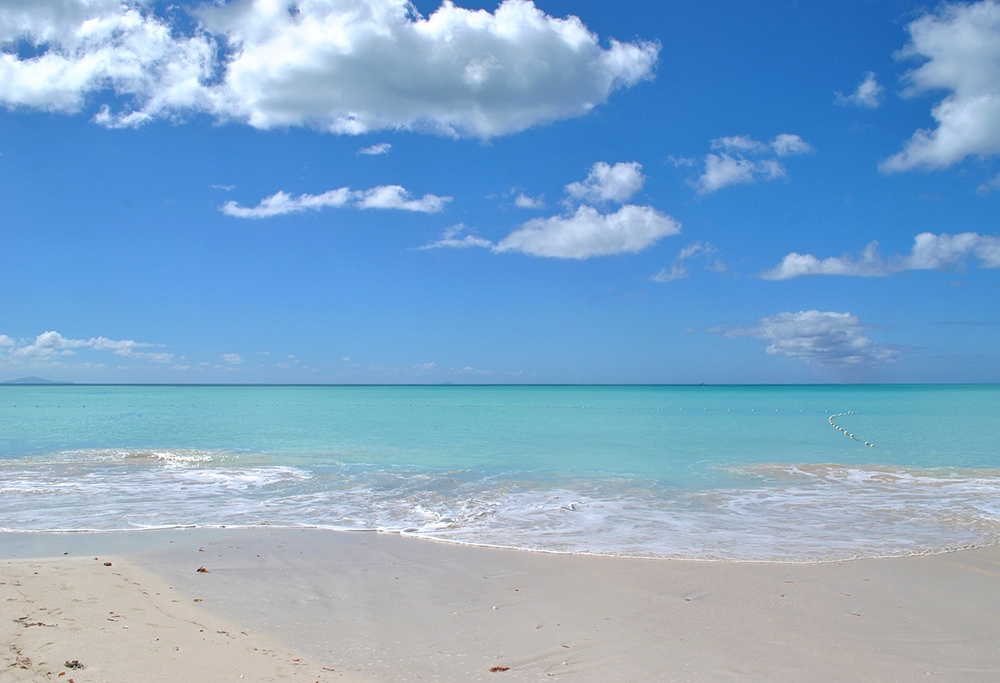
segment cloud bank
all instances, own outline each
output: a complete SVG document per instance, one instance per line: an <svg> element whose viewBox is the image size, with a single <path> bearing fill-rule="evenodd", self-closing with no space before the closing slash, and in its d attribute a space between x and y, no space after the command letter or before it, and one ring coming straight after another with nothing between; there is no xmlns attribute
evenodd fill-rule
<svg viewBox="0 0 1000 683"><path fill-rule="evenodd" d="M983 268L1000 268L1000 238L969 232L954 235L925 232L916 236L910 254L894 256L887 259L881 258L877 242L872 242L857 256L846 255L821 259L809 254L790 253L775 267L762 273L760 278L768 280L786 280L809 275L831 275L861 277L884 277L910 270L944 270L965 267L967 260L975 258Z"/></svg>
<svg viewBox="0 0 1000 683"><path fill-rule="evenodd" d="M766 349L767 355L779 355L802 360L815 367L855 367L874 366L899 360L899 352L876 343L863 333L871 328L861 325L858 317L849 313L811 311L786 312L773 316L758 319L756 327L715 328L708 330L731 338L748 337L770 341L770 345Z"/></svg>
<svg viewBox="0 0 1000 683"><path fill-rule="evenodd" d="M787 169L775 158L809 153L814 149L798 135L783 133L767 144L745 136L722 137L712 140L711 148L720 152L707 154L704 160L704 170L697 180L693 183L700 195L710 194L729 186L741 184L751 184L761 180L787 179Z"/></svg>
<svg viewBox="0 0 1000 683"><path fill-rule="evenodd" d="M173 354L143 350L157 345L129 340L114 340L102 336L85 339L74 339L65 337L55 331L47 331L38 335L32 340L19 340L0 334L0 367L39 367L64 365L63 361L68 357L75 356L82 350L109 352L121 357L145 360L156 363L169 363L173 358Z"/></svg>
<svg viewBox="0 0 1000 683"><path fill-rule="evenodd" d="M146 0L36 0L0 6L0 105L65 113L81 112L94 100L112 98L93 118L103 126L136 126L157 119L205 114L221 121L239 121L261 129L306 125L348 135L383 129L411 129L446 135L485 138L513 133L556 120L580 116L606 101L612 92L652 78L660 50L656 43L607 41L606 46L577 17L555 18L538 9L530 0L506 0L493 12L468 10L447 2L425 18L406 0L242 0L225 4L207 2L190 10L172 4L161 10Z"/></svg>
<svg viewBox="0 0 1000 683"><path fill-rule="evenodd" d="M934 128L917 130L900 152L883 161L879 168L886 174L917 169L930 170L947 168L970 156L986 156L1000 154L1000 13L1000 2L993 0L970 3L942 4L937 12L926 15L908 25L910 40L898 55L901 59L920 60L922 64L905 75L906 95L911 96L941 90L949 92L930 112L938 125Z"/></svg>
<svg viewBox="0 0 1000 683"><path fill-rule="evenodd" d="M220 209L226 215L238 218L260 219L287 214L321 210L327 208L389 209L425 213L440 213L452 199L451 197L426 194L419 198L412 198L411 194L399 185L387 185L364 190L353 191L347 187L331 190L318 195L304 194L294 197L288 193L281 191L262 199L256 207L245 207L232 200L224 204Z"/></svg>

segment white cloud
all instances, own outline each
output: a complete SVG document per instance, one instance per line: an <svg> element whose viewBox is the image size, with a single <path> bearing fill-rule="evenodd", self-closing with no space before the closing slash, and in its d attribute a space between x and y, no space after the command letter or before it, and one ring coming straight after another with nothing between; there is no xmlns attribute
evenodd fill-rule
<svg viewBox="0 0 1000 683"><path fill-rule="evenodd" d="M834 103L841 106L847 106L851 105L864 108L875 109L880 105L880 99L884 88L878 83L874 72L869 71L864 74L863 79L853 93L845 96L839 90L835 94Z"/></svg>
<svg viewBox="0 0 1000 683"><path fill-rule="evenodd" d="M57 362L59 358L76 355L78 350L89 349L96 351L110 351L119 356L135 359L142 359L157 363L167 363L173 359L173 354L139 350L157 346L153 344L137 342L132 340L114 340L101 336L84 339L74 339L65 337L55 331L47 331L38 335L32 340L16 340L6 335L0 335L0 347L6 350L0 353L0 365L36 365Z"/></svg>
<svg viewBox="0 0 1000 683"><path fill-rule="evenodd" d="M649 280L658 283L662 283L689 278L689 268L685 265L681 263L674 263L669 268L665 267L656 273L650 276Z"/></svg>
<svg viewBox="0 0 1000 683"><path fill-rule="evenodd" d="M810 152L814 149L798 135L783 133L767 144L746 136L735 136L718 138L711 141L711 148L720 152L705 155L703 172L693 184L701 195L709 194L729 186L741 184L751 184L761 180L787 179L787 169L775 158L758 158L771 152L778 157L791 156ZM674 160L675 167L682 164Z"/></svg>
<svg viewBox="0 0 1000 683"><path fill-rule="evenodd" d="M899 360L899 352L874 342L862 333L872 328L862 326L857 316L847 313L811 311L785 312L774 316L758 319L756 327L714 328L708 331L731 337L749 337L771 341L765 352L770 355L779 355L800 359L813 366L844 367L870 366Z"/></svg>
<svg viewBox="0 0 1000 683"><path fill-rule="evenodd" d="M910 42L898 53L901 58L919 60L923 63L905 76L908 87L906 94L911 96L938 90L948 91L947 95L931 109L931 113L937 124L937 128L917 130L901 151L882 162L879 169L890 174L919 168L927 170L947 168L971 155L983 157L1000 153L1000 1L984 0L976 3L942 4L937 12L928 14L909 24Z"/></svg>
<svg viewBox="0 0 1000 683"><path fill-rule="evenodd" d="M906 269L942 269L964 265L965 258L974 257L980 261L981 268L1000 268L1000 237L980 235L974 232L968 232L955 235L942 234L938 235L926 232L916 236L911 254L903 259L902 267Z"/></svg>
<svg viewBox="0 0 1000 683"><path fill-rule="evenodd" d="M624 205L614 212L603 212L587 204L582 204L573 209L573 199L591 201L595 203L624 202L643 186L645 179L637 162L619 163L612 166L603 161L593 165L585 181L570 183L564 187L569 197L565 203L570 210L567 214L529 220L496 243L471 235L457 236L466 227L461 224L447 230L442 238L421 248L428 249L443 247L483 247L499 253L518 252L534 256L583 260L593 257L639 252L654 245L663 237L680 233L681 223L649 206Z"/></svg>
<svg viewBox="0 0 1000 683"><path fill-rule="evenodd" d="M584 205L571 215L532 219L499 241L494 248L498 252L519 252L535 256L584 260L591 257L639 252L653 245L664 237L680 233L681 226L676 220L647 206L624 205L615 213L603 214L593 207Z"/></svg>
<svg viewBox="0 0 1000 683"><path fill-rule="evenodd" d="M977 193L981 195L985 195L994 190L1000 189L1000 173L997 176L982 184L977 188Z"/></svg>
<svg viewBox="0 0 1000 683"><path fill-rule="evenodd" d="M678 157L674 155L669 155L666 161L676 168L685 167L692 167L697 165L697 159L692 157Z"/></svg>
<svg viewBox="0 0 1000 683"><path fill-rule="evenodd" d="M231 200L219 208L223 213L231 217L259 219L292 213L299 213L311 210L316 211L326 208L340 208L351 206L361 209L390 209L429 213L437 213L443 210L445 206L453 198L427 194L417 199L412 199L410 193L399 185L386 185L365 190L353 191L346 187L338 188L318 195L304 194L294 197L284 191L280 191L261 200L257 207L245 207Z"/></svg>
<svg viewBox="0 0 1000 683"><path fill-rule="evenodd" d="M386 155L391 151L392 145L389 143L383 142L367 147L362 148L358 150L357 154L374 156L381 155Z"/></svg>
<svg viewBox="0 0 1000 683"><path fill-rule="evenodd" d="M227 363L231 365L238 365L243 363L244 361L243 357L239 354L235 353L227 353L222 355L222 359Z"/></svg>
<svg viewBox="0 0 1000 683"><path fill-rule="evenodd" d="M9 107L22 107L68 113L80 111L92 94L111 89L125 96L122 111L114 116L105 110L96 118L108 125L141 123L155 116L190 109L205 109L209 104L204 83L213 76L216 44L210 36L200 33L190 36L173 35L168 18L155 16L145 3L110 0L38 0L34 2L6 3L0 10L0 41L6 49L0 56L0 102ZM22 58L11 49L21 40L42 50L35 57Z"/></svg>
<svg viewBox="0 0 1000 683"><path fill-rule="evenodd" d="M398 185L387 185L353 193L359 209L390 209L426 213L440 213L453 198L427 194L418 199L411 199L410 194L402 187Z"/></svg>
<svg viewBox="0 0 1000 683"><path fill-rule="evenodd" d="M737 158L724 153L720 155L708 154L705 158L705 169L695 184L700 194L709 194L732 185L755 183L758 179L771 180L782 178L787 178L787 172L783 165L776 160L770 159L755 161L744 158Z"/></svg>
<svg viewBox="0 0 1000 683"><path fill-rule="evenodd" d="M280 191L261 200L256 207L244 207L232 200L222 206L221 211L226 215L239 218L263 218L312 210L317 211L328 207L339 208L345 206L352 198L353 194L347 186L316 195L304 194L294 197L284 191Z"/></svg>
<svg viewBox="0 0 1000 683"><path fill-rule="evenodd" d="M493 244L491 241L474 235L468 234L463 237L459 237L460 234L468 229L462 222L445 230L443 236L439 240L417 248L419 250L426 250L438 248L466 248L473 247L492 248Z"/></svg>
<svg viewBox="0 0 1000 683"><path fill-rule="evenodd" d="M865 277L876 277L889 275L886 265L879 254L877 242L871 242L856 259L847 255L840 257L831 257L820 259L810 254L801 254L793 252L785 256L781 263L775 267L761 274L761 278L767 280L786 280L808 275L835 275Z"/></svg>
<svg viewBox="0 0 1000 683"><path fill-rule="evenodd" d="M775 268L762 272L761 278L768 280L784 280L811 275L831 275L861 277L883 277L910 270L941 270L965 267L967 259L976 258L983 268L1000 268L1000 238L971 232L954 235L925 232L916 236L910 254L894 256L886 260L881 257L877 242L871 242L856 258L849 255L820 259L810 254L789 253Z"/></svg>
<svg viewBox="0 0 1000 683"><path fill-rule="evenodd" d="M612 166L605 162L598 162L593 165L585 181L571 183L565 186L566 193L580 202L602 203L610 201L622 203L628 200L641 189L646 179L641 172L642 167L638 162L618 163Z"/></svg>
<svg viewBox="0 0 1000 683"><path fill-rule="evenodd" d="M781 157L809 153L813 151L813 147L804 141L798 134L778 134L770 144L770 146L777 155Z"/></svg>
<svg viewBox="0 0 1000 683"><path fill-rule="evenodd" d="M763 143L746 136L729 136L715 139L711 141L711 149L722 150L726 152L744 154L759 154L767 151L768 147Z"/></svg>
<svg viewBox="0 0 1000 683"><path fill-rule="evenodd" d="M528 209L537 209L544 208L545 204L543 196L533 197L528 196L523 193L519 193L514 200L514 204L517 208Z"/></svg>
<svg viewBox="0 0 1000 683"><path fill-rule="evenodd" d="M681 249L678 255L669 267L663 268L648 279L653 282L662 283L688 278L689 274L689 266L684 262L697 257L708 258L715 254L717 250L712 244L697 241ZM714 263L705 267L716 272L725 271L725 266L719 259Z"/></svg>
<svg viewBox="0 0 1000 683"><path fill-rule="evenodd" d="M608 41L606 49L577 17L556 18L541 11L529 0L506 0L493 12L468 10L446 2L427 18L420 16L407 0L301 0L293 5L273 0L207 3L192 11L172 4L162 11L144 0L39 0L0 7L0 98L3 105L64 112L78 112L100 92L114 96L114 107L105 105L94 118L106 126L134 126L153 120L198 112L263 128L305 125L347 134L396 128L484 138L517 132L550 121L584 115L618 90L652 77L660 49L656 43ZM41 52L25 58L10 48L23 40Z"/></svg>

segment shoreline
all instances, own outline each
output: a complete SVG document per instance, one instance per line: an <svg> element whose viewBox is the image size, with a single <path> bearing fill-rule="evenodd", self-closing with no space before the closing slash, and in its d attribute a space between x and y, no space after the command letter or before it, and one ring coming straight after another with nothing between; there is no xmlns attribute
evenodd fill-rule
<svg viewBox="0 0 1000 683"><path fill-rule="evenodd" d="M989 681L1000 679L1000 546L930 555L815 563L736 562L570 555L483 547L382 533L258 527L247 529L185 529L87 534L0 534L3 582L9 583L10 566L45 565L39 576L72 574L87 591L115 596L114 574L92 559L95 555L135 574L143 586L163 582L204 620L215 620L273 644L270 648L333 680L399 681L438 680L451 681L536 680L560 677L575 681L901 681L938 674L950 680ZM86 678L87 670L67 672L78 683L94 680L154 680L155 656L147 679L124 674L128 661L117 661L110 651L99 679ZM42 593L58 611L76 608L72 591L26 589ZM52 628L43 635L58 643L69 631ZM261 669L245 680L279 680ZM206 651L224 653L225 641L205 644Z"/></svg>
<svg viewBox="0 0 1000 683"><path fill-rule="evenodd" d="M337 534L392 536L419 541L464 547L557 556L604 558L621 560L664 561L672 562L788 565L808 565L841 564L847 562L930 557L1000 547L1000 537L987 542L937 549L878 555L864 555L811 559L772 559L639 555L633 555L511 546L458 540L396 530L370 529L339 529L322 526L253 524L247 525L195 525L191 524L150 528L106 529L76 529L12 530L0 528L0 558L7 557L4 551L16 537L54 537L52 543L28 542L19 545L42 553L40 557L48 557L52 550L47 552L40 549L67 544L63 537L111 536L136 537L143 534L158 535L206 531L237 532L268 531L289 532L304 531ZM124 547L134 549L145 545L128 542Z"/></svg>

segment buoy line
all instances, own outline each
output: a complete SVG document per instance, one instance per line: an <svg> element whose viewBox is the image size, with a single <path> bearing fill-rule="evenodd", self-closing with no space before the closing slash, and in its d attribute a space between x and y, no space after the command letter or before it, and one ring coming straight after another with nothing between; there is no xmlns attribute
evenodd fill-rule
<svg viewBox="0 0 1000 683"><path fill-rule="evenodd" d="M831 426L858 443L862 443L861 440L856 437L854 433L849 432L835 423L833 419L847 415L857 414L857 411L850 410L846 412L835 414L830 416L828 421ZM874 443L867 441L863 441L864 445L873 448L875 447Z"/></svg>

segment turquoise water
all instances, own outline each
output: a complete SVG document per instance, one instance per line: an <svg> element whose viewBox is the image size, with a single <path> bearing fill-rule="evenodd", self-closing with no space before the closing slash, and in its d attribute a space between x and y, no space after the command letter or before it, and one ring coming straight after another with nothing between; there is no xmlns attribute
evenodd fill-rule
<svg viewBox="0 0 1000 683"><path fill-rule="evenodd" d="M0 529L15 531L115 530L193 525L299 525L398 532L458 542L554 551L657 557L799 561L924 553L992 543L1000 536L1000 387L976 386L610 387L379 386L375 387L225 386L0 386Z"/></svg>

